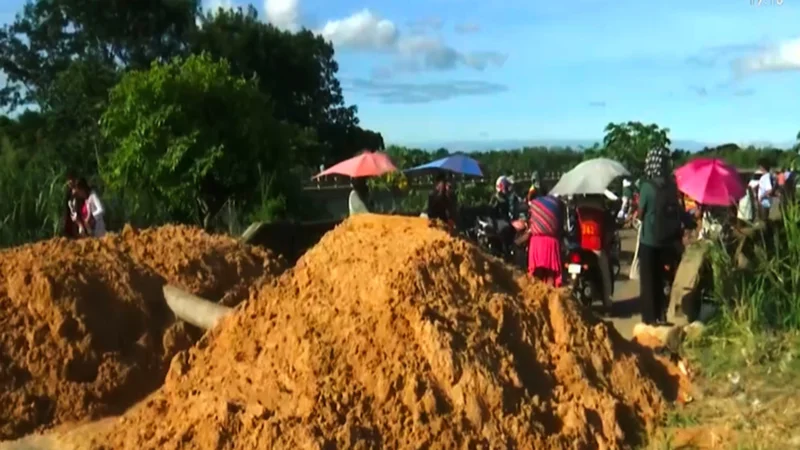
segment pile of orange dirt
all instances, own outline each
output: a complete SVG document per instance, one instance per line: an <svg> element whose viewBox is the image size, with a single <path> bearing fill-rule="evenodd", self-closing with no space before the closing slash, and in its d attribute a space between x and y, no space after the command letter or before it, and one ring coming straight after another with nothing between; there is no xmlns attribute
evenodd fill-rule
<svg viewBox="0 0 800 450"><path fill-rule="evenodd" d="M190 347L201 333L177 321L166 306L161 289L165 282L177 284L196 294L216 298L241 285L251 283L267 271L277 271L280 263L272 262L269 253L238 244L234 239L208 235L199 230L186 227L167 226L138 232L128 228L122 233L99 239L74 241L55 239L0 252L0 432L0 440L6 440L62 423L96 418L108 414L117 414L162 385L172 355Z"/></svg>
<svg viewBox="0 0 800 450"><path fill-rule="evenodd" d="M595 319L572 300L485 255L478 248L429 225L425 219L366 215L352 217L327 235L299 261L296 267L262 290L191 349L174 357L164 387L117 419L110 429L92 439L91 448L115 449L394 448L528 448L611 449L634 443L657 423L668 400L675 397L675 382L651 353L622 338L611 326Z"/></svg>

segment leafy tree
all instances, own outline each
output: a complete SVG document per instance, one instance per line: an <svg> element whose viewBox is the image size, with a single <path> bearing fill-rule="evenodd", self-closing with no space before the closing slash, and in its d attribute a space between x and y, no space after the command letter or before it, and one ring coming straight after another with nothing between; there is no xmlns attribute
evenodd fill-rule
<svg viewBox="0 0 800 450"><path fill-rule="evenodd" d="M604 148L602 153L606 156L622 163L632 174L637 175L643 172L646 156L651 149L659 147L668 147L672 144L669 138L669 129L660 127L656 124L644 124L634 121L623 123L609 123L605 129L605 136L603 142Z"/></svg>
<svg viewBox="0 0 800 450"><path fill-rule="evenodd" d="M59 150L58 159L65 165L82 173L89 174L97 173L99 164L107 152L105 142L99 132L98 122L106 106L109 91L119 79L118 72L99 61L87 58L73 61L65 70L57 74L53 82L41 95L45 100L44 120L47 135L56 139Z"/></svg>
<svg viewBox="0 0 800 450"><path fill-rule="evenodd" d="M799 131L796 137L796 141L797 141L793 149L796 152L800 152L800 133Z"/></svg>
<svg viewBox="0 0 800 450"><path fill-rule="evenodd" d="M260 179L269 179L271 183L289 177L294 155L298 148L312 143L309 134L275 119L269 99L258 88L258 80L231 76L230 65L224 60L214 60L210 55L202 54L164 64L154 63L149 71L130 71L111 92L109 105L102 118L102 132L114 149L110 156L104 177L111 187L154 197L168 208L170 216L186 221L193 219L207 227L211 218L230 199L253 201L257 194Z"/></svg>
<svg viewBox="0 0 800 450"><path fill-rule="evenodd" d="M273 98L275 117L305 127L311 127L316 130L323 148L315 155L308 155L304 159L309 165L330 164L351 156L365 148L383 147L382 137L368 134L358 127L357 110L356 106L346 106L339 81L335 78L338 68L331 44L308 30L292 33L282 31L260 20L257 11L252 6L245 10L221 11L201 17L201 25L191 39L191 48L195 53L205 52L230 61L234 73L248 78L257 77L258 87Z"/></svg>
<svg viewBox="0 0 800 450"><path fill-rule="evenodd" d="M198 0L143 0L139 1L111 0L104 1L101 7L83 0L29 0L13 22L0 28L0 68L8 75L8 85L1 91L0 104L7 106L41 102L40 94L56 81L59 73L67 69L74 60L89 57L112 67L146 68L153 59L167 59L185 50L185 37L195 26L195 17L198 7Z"/></svg>

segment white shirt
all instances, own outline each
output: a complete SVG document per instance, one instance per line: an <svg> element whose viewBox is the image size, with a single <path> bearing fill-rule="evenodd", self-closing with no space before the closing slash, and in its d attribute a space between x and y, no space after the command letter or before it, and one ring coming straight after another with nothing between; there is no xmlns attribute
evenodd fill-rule
<svg viewBox="0 0 800 450"><path fill-rule="evenodd" d="M95 222L93 236L98 237L103 237L106 233L106 227L104 221L104 208L102 203L96 193L93 191L86 201L88 208L89 214L94 218Z"/></svg>
<svg viewBox="0 0 800 450"><path fill-rule="evenodd" d="M769 208L771 201L769 197L767 197L767 193L773 189L772 177L771 173L768 172L763 174L760 178L758 182L758 200L765 208Z"/></svg>

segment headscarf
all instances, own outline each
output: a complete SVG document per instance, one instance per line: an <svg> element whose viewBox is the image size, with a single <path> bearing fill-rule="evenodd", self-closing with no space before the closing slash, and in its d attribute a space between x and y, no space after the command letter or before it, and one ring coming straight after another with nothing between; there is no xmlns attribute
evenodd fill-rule
<svg viewBox="0 0 800 450"><path fill-rule="evenodd" d="M663 177L667 175L669 171L670 155L669 150L664 147L658 147L651 150L646 157L645 166L645 173L646 177L651 179Z"/></svg>

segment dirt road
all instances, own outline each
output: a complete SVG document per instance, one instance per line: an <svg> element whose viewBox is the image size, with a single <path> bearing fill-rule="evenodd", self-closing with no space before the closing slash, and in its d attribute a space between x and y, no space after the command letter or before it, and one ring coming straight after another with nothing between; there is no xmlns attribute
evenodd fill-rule
<svg viewBox="0 0 800 450"><path fill-rule="evenodd" d="M615 280L614 299L615 304L613 317L611 320L622 335L627 338L631 338L634 326L641 321L638 304L639 288L638 280L630 280L629 275L630 265L632 261L636 243L636 231L627 229L621 232L621 269L619 277Z"/></svg>

